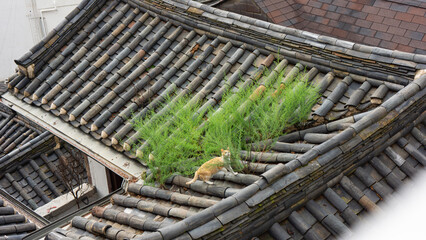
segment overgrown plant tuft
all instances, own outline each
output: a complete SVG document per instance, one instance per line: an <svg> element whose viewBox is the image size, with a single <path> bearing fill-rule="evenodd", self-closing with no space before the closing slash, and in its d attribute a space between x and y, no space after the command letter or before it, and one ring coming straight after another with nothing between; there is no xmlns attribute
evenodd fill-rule
<svg viewBox="0 0 426 240"><path fill-rule="evenodd" d="M251 143L266 140L276 143L276 138L282 135L285 129L306 120L313 106L319 97L318 90L302 77L304 73L299 74L284 85L277 86L284 77L284 69L274 80L265 85L261 84L262 80L250 84L245 88L234 92L230 91L225 95L218 109L208 109L205 114L195 114L201 104L188 106L189 97L174 101L168 101L163 107L167 106L168 111L159 117L153 112L147 117L136 122L135 127L140 134L141 138L148 142L143 150L143 156L141 160L147 165L152 172L152 181L156 181L162 184L169 177L174 173L178 173L189 176L195 172L197 166L214 157L220 155L220 149L229 147L231 151L232 168L237 171L241 171L244 166L240 163L240 150L251 150ZM270 146L259 150L268 151ZM148 158L151 153L154 159Z"/></svg>
<svg viewBox="0 0 426 240"><path fill-rule="evenodd" d="M135 128L139 132L141 139L145 139L150 143L143 150L143 156L141 160L145 163L152 172L154 179L162 184L171 174L178 172L184 175L189 175L193 173L193 167L201 165L204 162L199 158L202 154L202 148L200 142L202 136L203 130L198 128L202 122L202 116L193 119L193 113L198 109L199 105L184 107L189 99L183 98L171 104L169 100L163 107L168 104L169 110L159 118L153 110L145 119L138 119L135 124ZM155 119L151 117L155 115Z"/></svg>

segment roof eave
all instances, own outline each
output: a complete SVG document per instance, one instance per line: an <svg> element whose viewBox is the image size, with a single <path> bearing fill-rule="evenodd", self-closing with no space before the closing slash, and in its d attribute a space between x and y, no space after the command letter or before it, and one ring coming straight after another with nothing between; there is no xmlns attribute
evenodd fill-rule
<svg viewBox="0 0 426 240"><path fill-rule="evenodd" d="M136 161L131 160L126 156L97 141L93 141L91 137L74 128L52 114L36 107L29 105L7 92L1 96L1 101L18 113L25 116L30 120L72 145L100 163L122 177L128 180L133 180L139 178L146 169L143 165Z"/></svg>

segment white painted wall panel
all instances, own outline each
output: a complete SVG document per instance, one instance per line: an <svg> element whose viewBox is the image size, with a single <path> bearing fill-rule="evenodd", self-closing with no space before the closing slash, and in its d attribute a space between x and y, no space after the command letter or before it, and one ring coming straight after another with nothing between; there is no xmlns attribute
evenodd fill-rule
<svg viewBox="0 0 426 240"><path fill-rule="evenodd" d="M0 78L3 79L8 77L13 74L16 66L12 60L19 58L24 54L34 45L42 39L44 35L52 29L61 21L65 18L65 16L77 6L80 0L0 0Z"/></svg>
<svg viewBox="0 0 426 240"><path fill-rule="evenodd" d="M32 38L30 26L27 14L26 4L24 0L1 0L0 3L0 78L3 79L13 74L16 66L13 60L18 58L28 51L34 44Z"/></svg>

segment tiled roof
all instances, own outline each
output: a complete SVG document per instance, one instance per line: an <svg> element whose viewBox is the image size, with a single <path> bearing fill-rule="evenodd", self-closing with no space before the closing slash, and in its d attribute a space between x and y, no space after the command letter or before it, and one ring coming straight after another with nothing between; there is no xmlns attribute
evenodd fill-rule
<svg viewBox="0 0 426 240"><path fill-rule="evenodd" d="M35 223L30 222L26 217L26 216L19 213L20 209L16 209L13 207L8 205L0 195L0 240L19 240L26 236L30 232L34 231L37 227Z"/></svg>
<svg viewBox="0 0 426 240"><path fill-rule="evenodd" d="M415 119L407 120L411 123L399 128L390 136L378 138L371 148L378 151L371 155L361 152L360 157L355 163L356 169L345 170L339 166L345 158L344 154L350 151L348 144L355 147L352 136L342 133L359 129L374 113L364 113L300 131L296 131L280 137L270 153L241 153L248 159L256 161L250 164L253 175L238 174L237 176L227 173L220 172L214 175L214 185L209 185L198 181L189 187L184 183L190 179L179 176L175 176L168 181L165 189L133 183L129 184L128 193L123 195L112 195L109 205L95 206L89 214L75 217L69 225L56 229L47 235L46 239L59 239L63 237L78 238L82 237L119 239L124 238L149 239L168 239L179 236L179 239L197 239L202 237L216 239L222 237L236 239L260 234L273 224L268 233L260 236L261 239L279 238L296 239L306 238L325 239L337 237L346 232L368 212L380 209L380 203L407 181L420 169L426 165L425 136L426 135L424 106ZM287 209L279 214L268 214L266 218L256 211L259 206L272 212L278 208ZM256 228L249 225L243 230L236 230L236 226L245 225L248 219L261 219ZM322 177L313 181L314 185L307 190L300 190L298 186L305 186L306 182L316 178L317 174ZM291 197L283 202L278 195L270 196L278 192L284 195L287 191L292 193ZM311 162L312 150L326 152ZM411 102L424 96L424 90L407 99ZM324 182L322 171L336 175ZM382 105L387 107L399 97L399 93ZM346 144L338 145L347 137L351 138ZM388 121L385 116L377 125L382 125L384 121ZM287 217L276 222L281 214ZM300 161L310 162L304 167L299 167L306 165ZM363 137L369 134L361 131ZM288 172L282 178L278 175ZM331 167L327 164L336 161ZM371 130L373 124L366 129ZM336 143L338 147L332 148ZM261 225L266 222L270 224Z"/></svg>
<svg viewBox="0 0 426 240"><path fill-rule="evenodd" d="M273 225L267 234L260 237L262 239L269 239L267 235L271 236L275 239L328 239L333 236L338 237L345 233L347 234L354 225L362 220L366 213L370 212L374 212L378 210L382 201L386 201L392 193L401 188L403 184L411 179L418 171L423 169L426 164L426 148L425 141L426 131L424 118L422 123L419 118L416 125L408 134L400 138L394 143L386 147L384 151L379 154L375 157L368 160L347 176L341 175L329 182L325 190L317 197L305 203L303 207L291 213L288 218L281 222Z"/></svg>
<svg viewBox="0 0 426 240"><path fill-rule="evenodd" d="M269 235L276 239L287 236L296 239L307 238L326 239L331 236L337 237L349 230L351 226L360 221L367 211L373 211L379 208L379 204L413 176L420 169L426 165L425 137L426 129L421 120L423 116L416 120L416 126L407 134L385 148L385 150L375 157L370 159L350 174L346 176L342 174L325 184L319 197L309 201L300 209L291 213L287 219L274 225L269 231ZM132 183L128 187L128 194L122 195L113 195L109 204L102 206L97 206L92 209L91 213L82 217L76 217L72 220L71 225L61 229L55 229L49 236L64 236L75 238L83 236L95 238L99 236L104 237L118 236L132 238L169 226L217 203L220 198L207 195L209 186L199 183L195 191L183 188L177 189L178 184L184 187L187 180L177 175L172 181L176 184L168 190ZM327 131L322 133L313 133L315 128L304 132L296 132L283 136L276 145L276 149L287 147L289 152L306 152L314 144L318 144L336 135ZM251 158L258 163L252 166L254 172L263 173L269 164L286 163L295 158L296 154L284 153L252 153ZM233 175L220 172L214 176L216 191L220 190L218 186L223 179L231 180ZM246 180L239 174L234 180L240 178L239 183L249 184L259 179L253 176L252 181ZM333 122L335 129L338 124L340 129L345 129L344 124L350 124L349 119L339 123ZM201 236L205 233L201 232L189 232L190 237ZM106 230L100 232L95 229L95 223ZM208 190L200 194L203 185ZM218 219L222 222L227 222L224 216ZM260 239L270 239L265 235L261 235ZM330 124L323 129L330 129L334 126ZM240 212L245 210L241 206ZM233 219L232 215L227 217ZM225 192L230 191L229 187Z"/></svg>
<svg viewBox="0 0 426 240"><path fill-rule="evenodd" d="M55 198L69 191L69 185L63 183L65 177L61 173L65 169L59 169L61 165L60 162L69 162L76 150L67 144L62 143L60 148L55 149L55 142L52 135L48 131L40 130L32 125L33 123L29 122L12 111L6 112L0 111L1 120L0 125L0 149L2 150L0 156L0 187L4 189L8 194L25 205L34 210ZM83 166L78 166L86 182L87 176Z"/></svg>
<svg viewBox="0 0 426 240"><path fill-rule="evenodd" d="M27 152L24 150L30 150L31 146L34 146L35 143L40 144L44 141L44 139L47 135L38 129L33 127L21 120L14 116L14 113L8 113L0 111L0 166L7 162L13 155L13 158L17 154Z"/></svg>
<svg viewBox="0 0 426 240"><path fill-rule="evenodd" d="M126 238L131 239L145 232L145 234L173 224L183 219L193 215L202 210L214 205L221 198L213 197L206 197L205 195L182 188L178 191L178 189L168 190L164 190L153 187L140 185L135 183L130 183L128 190L129 194L121 195L113 195L109 204L102 206L96 206L92 209L90 214L83 217L76 217L71 221L71 225L67 227L67 230L60 229L56 229L47 236L60 235L75 238L81 236L85 236L95 238L98 236L115 239ZM106 230L99 232L94 228L96 224Z"/></svg>
<svg viewBox="0 0 426 240"><path fill-rule="evenodd" d="M341 172L350 170L362 160L373 158L387 141L392 144L393 134L401 130L403 125L407 130L424 110L425 74L413 81L418 69L425 68L426 56L366 46L272 24L216 9L191 1L165 1L147 2L97 1L85 1L39 44L17 62L21 74L7 82L11 92L2 96L9 101L17 100L11 93L34 108L42 108L99 141L134 158L136 153L129 147L139 141L133 129L131 115L145 116L151 109L162 115L160 104L168 93L175 97L193 94L192 102L204 100L203 108L218 107L224 92L229 89L237 91L260 77L268 66L275 69L259 81L264 84L274 78L285 67L285 77L279 86L297 73L319 87L323 97L313 109L311 117L305 127L281 137L269 153L241 152L245 160L257 160L247 165L251 173L234 175L220 172L215 175L213 186L199 181L189 186L184 183L190 179L177 175L167 180L165 189L129 184L130 196L117 195L106 209L96 207L89 219L77 217L73 220L71 229L60 230L50 233L47 239L57 239L66 235L71 238L86 232L114 239L135 237L145 239L170 239L180 236L184 239L254 236L268 230L274 221L280 222L306 199L313 199L310 189L319 189ZM281 56L277 67L271 64L278 52ZM271 144L267 141L254 145Z"/></svg>
<svg viewBox="0 0 426 240"><path fill-rule="evenodd" d="M127 4L114 1L94 5L90 2L80 4L81 12L74 11L38 45L16 62L25 75L20 75L10 80L9 85L15 95L26 102L49 111L107 145L131 155L129 146L135 144L138 137L132 126L132 113L139 117L144 116L151 110L161 111L158 107L167 94L187 95L197 93L193 100L207 100L208 106L215 106L227 88L237 89L243 85L239 79L255 78L258 72L272 64L272 54L278 52L285 57L287 69L293 68L293 64L299 63L297 71L308 67L310 79L320 79L327 73L327 81L337 78L347 77L347 85L353 82L363 83L366 79L370 84L362 87L372 91L384 83L393 91L397 91L407 84L418 68L422 68L426 62L425 56L373 48L253 20L201 5L206 10L194 10L198 3L190 2L193 6L172 2L158 2L156 7L140 2ZM328 101L326 109L318 109L320 116L325 114L330 106ZM162 9L173 7L173 11L165 13ZM191 22L194 14L201 19ZM262 38L256 41L247 36ZM356 88L360 85L354 84L349 91ZM144 8L151 8L151 12L145 12ZM204 18L205 25L198 23ZM168 20L155 12L164 14ZM238 33L227 31L227 27ZM341 98L340 93L334 97Z"/></svg>
<svg viewBox="0 0 426 240"><path fill-rule="evenodd" d="M211 6L216 6L216 5L221 3L222 2L226 0L196 0L197 2Z"/></svg>
<svg viewBox="0 0 426 240"><path fill-rule="evenodd" d="M330 0L325 1L321 0L292 0L288 1L280 0L254 0L255 4L264 12L271 22L286 26L335 37L346 40L389 49L396 49L401 51L426 54L426 9L426 3L423 1L398 1L376 0L360 1ZM227 7L228 10L240 12L238 8L234 9ZM222 4L217 7L221 8Z"/></svg>
<svg viewBox="0 0 426 240"><path fill-rule="evenodd" d="M72 157L65 147L60 149L47 151L46 153L40 153L30 158L25 159L25 161L15 161L14 164L18 164L17 168L10 170L0 175L0 186L16 199L20 201L34 210L59 196L68 192L68 185L63 182L64 180L58 169L60 164L61 158L68 158ZM85 177L85 181L87 181L87 177L85 173L84 168L80 168Z"/></svg>

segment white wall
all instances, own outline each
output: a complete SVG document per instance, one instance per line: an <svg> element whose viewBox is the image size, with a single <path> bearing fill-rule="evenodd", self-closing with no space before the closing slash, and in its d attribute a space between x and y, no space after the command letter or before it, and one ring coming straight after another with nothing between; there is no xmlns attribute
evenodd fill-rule
<svg viewBox="0 0 426 240"><path fill-rule="evenodd" d="M36 9L36 13L38 18L41 29L39 30L44 36L59 23L64 19L66 15L74 9L78 4L81 0L26 0L34 2L36 6L33 6L34 9Z"/></svg>
<svg viewBox="0 0 426 240"><path fill-rule="evenodd" d="M54 28L57 24L65 18L65 16L77 6L80 0L0 0L0 79L6 78L13 74L16 66L13 60L18 58L27 52L30 48L41 40L47 32Z"/></svg>
<svg viewBox="0 0 426 240"><path fill-rule="evenodd" d="M96 187L96 191L100 196L101 197L105 196L109 194L108 181L106 170L106 168L95 160L90 157L88 157L88 161L90 170L90 176L92 181L92 185Z"/></svg>
<svg viewBox="0 0 426 240"><path fill-rule="evenodd" d="M0 78L3 79L13 74L16 66L13 60L18 58L27 52L34 44L31 33L25 2L24 0L0 0Z"/></svg>

